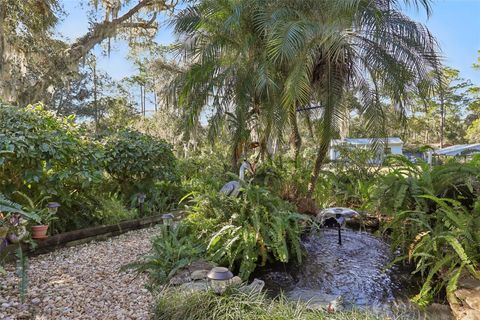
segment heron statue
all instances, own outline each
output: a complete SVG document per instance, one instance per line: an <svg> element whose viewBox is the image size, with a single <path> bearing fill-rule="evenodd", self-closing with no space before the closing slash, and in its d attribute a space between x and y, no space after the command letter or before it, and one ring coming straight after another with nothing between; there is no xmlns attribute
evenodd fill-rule
<svg viewBox="0 0 480 320"><path fill-rule="evenodd" d="M244 181L245 173L246 169L247 170L253 174L254 170L250 162L245 159L240 167L239 174L239 180L233 180L229 182L228 182L220 189L220 193L222 193L226 195L227 196L236 197L239 195L240 191L241 183L240 181Z"/></svg>

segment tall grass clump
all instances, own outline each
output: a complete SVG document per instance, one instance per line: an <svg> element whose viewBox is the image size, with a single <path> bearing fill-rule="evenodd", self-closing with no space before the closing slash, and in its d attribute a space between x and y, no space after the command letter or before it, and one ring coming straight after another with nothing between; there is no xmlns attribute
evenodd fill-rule
<svg viewBox="0 0 480 320"><path fill-rule="evenodd" d="M337 320L370 320L391 319L391 317L386 317L369 313L364 311L354 311L339 312L331 314L320 310L312 310L308 308L306 304L298 302L289 302L283 296L275 299L270 299L262 293L248 292L242 292L237 289L232 289L220 296L210 292L183 292L176 290L170 290L163 294L158 300L155 309L155 314L154 319L159 320L213 320L320 320L324 319Z"/></svg>

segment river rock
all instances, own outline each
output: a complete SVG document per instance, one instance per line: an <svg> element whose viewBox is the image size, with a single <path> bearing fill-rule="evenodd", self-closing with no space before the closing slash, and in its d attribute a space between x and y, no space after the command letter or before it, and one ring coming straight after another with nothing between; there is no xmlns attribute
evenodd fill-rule
<svg viewBox="0 0 480 320"><path fill-rule="evenodd" d="M191 273L187 270L181 270L174 276L170 279L169 284L172 285L176 286L181 285L187 283L191 281L190 274Z"/></svg>
<svg viewBox="0 0 480 320"><path fill-rule="evenodd" d="M313 290L303 289L297 289L299 290L294 290L287 294L287 298L292 301L299 301L303 302L307 304L307 308L315 310L322 310L332 312L340 311L344 309L342 296L336 295L322 294L317 291Z"/></svg>
<svg viewBox="0 0 480 320"><path fill-rule="evenodd" d="M426 319L437 320L452 320L453 316L450 307L446 305L435 303L430 304L426 309Z"/></svg>
<svg viewBox="0 0 480 320"><path fill-rule="evenodd" d="M231 281L231 285L233 285L237 286L242 284L243 283L242 279L238 276L234 276Z"/></svg>
<svg viewBox="0 0 480 320"><path fill-rule="evenodd" d="M208 274L210 270L194 270L190 275L190 277L193 281L198 280L202 280L206 279Z"/></svg>
<svg viewBox="0 0 480 320"><path fill-rule="evenodd" d="M475 291L465 298L465 300L466 304L471 308L476 310L479 311L480 311L480 291Z"/></svg>
<svg viewBox="0 0 480 320"><path fill-rule="evenodd" d="M197 261L193 261L188 267L188 271L191 273L198 270L209 270L209 271L216 266L212 263L205 260L195 260Z"/></svg>
<svg viewBox="0 0 480 320"><path fill-rule="evenodd" d="M470 309L466 311L464 316L460 319L465 320L480 320L480 311Z"/></svg>
<svg viewBox="0 0 480 320"><path fill-rule="evenodd" d="M252 282L252 283L241 288L240 287L240 291L248 293L260 293L263 289L265 285L265 281L261 280L255 278Z"/></svg>
<svg viewBox="0 0 480 320"><path fill-rule="evenodd" d="M457 290L455 290L454 295L458 300L453 299L449 299L450 306L454 315L455 319L460 320L480 320L480 280L476 279L466 271L464 270L461 275L457 284Z"/></svg>
<svg viewBox="0 0 480 320"><path fill-rule="evenodd" d="M194 281L196 282L191 282L185 283L180 286L180 290L190 292L194 292L207 291L208 289L208 285L206 281Z"/></svg>

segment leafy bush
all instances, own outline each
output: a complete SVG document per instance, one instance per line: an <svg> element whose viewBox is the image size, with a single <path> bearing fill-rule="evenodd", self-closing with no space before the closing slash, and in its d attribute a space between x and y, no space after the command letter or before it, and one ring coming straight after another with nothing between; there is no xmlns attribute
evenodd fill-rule
<svg viewBox="0 0 480 320"><path fill-rule="evenodd" d="M23 108L5 105L0 105L0 120L2 124L0 128L0 189L7 195L11 195L15 190L29 195L34 198L49 196L62 204L58 214L60 221L55 224L57 231L63 231L86 226L92 223L92 214L94 205L88 206L89 200L98 193L98 189L104 181L102 171L102 150L100 145L86 138L74 123L73 117L60 118L45 110L39 105Z"/></svg>
<svg viewBox="0 0 480 320"><path fill-rule="evenodd" d="M125 195L130 195L141 190L146 190L153 184L155 180L162 180L173 181L178 179L176 169L176 160L171 149L171 146L165 142L139 132L125 130L109 136L104 140L105 150L104 160L106 165L105 169L115 180L119 184L121 192Z"/></svg>
<svg viewBox="0 0 480 320"><path fill-rule="evenodd" d="M178 208L182 196L186 193L183 187L179 181L156 181L153 186L146 191L146 197L144 207L144 215L150 215L164 213ZM139 205L136 202L135 205Z"/></svg>
<svg viewBox="0 0 480 320"><path fill-rule="evenodd" d="M147 212L157 212L166 208L172 208L178 201L179 195L183 193L180 188L172 188L179 180L176 175L175 160L168 144L137 132L122 131L104 140L105 146L87 135L75 124L73 117L57 117L51 112L44 110L41 104L24 108L0 104L0 113L0 191L9 197L16 191L29 195L32 199L40 199L46 196L62 204L57 214L58 220L51 229L52 232L62 232L87 227L103 221L117 221L128 216L118 203L108 203L110 194L119 192L125 206L132 205L132 200L138 192L148 193L150 203L146 203ZM115 210L122 216L115 218L110 207L118 205ZM168 186L158 185L159 180L172 183Z"/></svg>
<svg viewBox="0 0 480 320"><path fill-rule="evenodd" d="M201 244L197 244L184 226L180 224L176 227L168 227L162 224L159 228L160 234L153 239L152 244L152 249L150 253L140 261L127 265L126 268L133 268L140 272L146 272L149 274L151 283L153 287L166 283L180 269L187 266L197 258L204 252L204 248Z"/></svg>
<svg viewBox="0 0 480 320"><path fill-rule="evenodd" d="M470 164L460 164L453 162L442 165L431 167L425 162L421 162L414 164L403 157L393 157L388 160L391 167L390 172L381 178L378 183L374 198L378 209L388 214L408 210L419 210L427 212L435 212L437 204L428 198L423 197L423 195L430 195L442 198L451 198L460 202L470 209L480 191L480 167Z"/></svg>
<svg viewBox="0 0 480 320"><path fill-rule="evenodd" d="M8 252L4 252L4 249L10 241L17 246L16 252L17 266L17 273L20 279L19 286L21 303L24 303L26 293L27 289L28 277L27 271L28 265L27 257L24 254L22 248L22 243L29 243L33 248L35 244L30 237L30 235L26 228L29 223L33 221L38 221L39 217L33 212L29 212L23 211L21 205L8 199L2 194L0 192L0 276L4 275L6 272L4 268L4 261L8 256Z"/></svg>
<svg viewBox="0 0 480 320"><path fill-rule="evenodd" d="M480 259L480 203L478 199L472 212L456 201L451 199L443 199L428 195L424 195L420 197L436 204L435 212L427 212L420 210L404 211L394 215L392 221L384 227L391 230L392 248L400 248L405 255L399 258L415 262L416 268L415 273L419 273L424 279L423 285L418 295L414 297L413 301L423 306L429 303L441 290L445 288L450 299L457 300L453 294L459 276L463 269L467 269L472 275L480 279L480 272L476 270Z"/></svg>
<svg viewBox="0 0 480 320"><path fill-rule="evenodd" d="M207 251L209 258L220 264L227 265L238 273L243 279L247 279L255 269L257 265L265 265L267 261L274 261L287 262L294 260L301 263L302 255L300 244L301 229L299 221L307 218L295 212L293 206L274 195L262 187L251 185L244 185L242 194L237 198L227 197L214 192L207 194L198 194L191 200L191 204L187 209L188 215L183 222L190 227L192 234L197 235L201 241L207 244Z"/></svg>
<svg viewBox="0 0 480 320"><path fill-rule="evenodd" d="M77 187L87 187L93 182L101 178L101 170L99 163L101 156L101 152L97 150L96 145L86 140L73 122L73 117L63 118L57 118L51 113L43 109L41 105L31 106L24 108L5 105L0 105L0 121L2 125L0 129L0 182L2 190L8 193L15 191L24 191L29 190L36 194L58 194L67 186L73 184Z"/></svg>
<svg viewBox="0 0 480 320"><path fill-rule="evenodd" d="M182 159L179 163L179 172L181 172L183 177L182 184L186 190L198 192L211 192L220 190L224 183L232 179L227 173L231 166L217 154L212 154L203 154L187 159ZM238 172L233 175L238 180Z"/></svg>
<svg viewBox="0 0 480 320"><path fill-rule="evenodd" d="M96 210L94 215L98 222L102 224L114 224L126 220L135 219L138 215L136 209L128 209L125 207L123 199L117 194L114 194L109 197L100 200L99 204L99 208Z"/></svg>
<svg viewBox="0 0 480 320"><path fill-rule="evenodd" d="M270 299L262 293L244 293L235 288L233 288L222 295L217 295L212 292L184 292L176 290L170 290L161 295L158 300L156 306L154 319L161 320L209 320L213 319L218 320L277 320L281 319L286 320L320 320L324 319L337 320L361 320L390 319L392 318L355 310L343 312L329 313L322 311L309 309L306 304L298 302L289 302L283 296L276 299ZM394 316L398 319L406 319L400 315Z"/></svg>
<svg viewBox="0 0 480 320"><path fill-rule="evenodd" d="M420 305L425 305L446 288L449 297L456 287L456 283L462 269L467 268L473 276L480 277L476 269L480 256L480 239L479 224L480 204L478 197L480 190L480 168L472 164L460 164L454 161L432 167L423 162L414 164L401 157L390 158L391 171L380 179L375 194L376 206L392 220L383 227L389 233L392 241L392 249L399 249L403 255L398 259L414 263L416 268L415 273L419 273L425 280L420 293L412 299Z"/></svg>

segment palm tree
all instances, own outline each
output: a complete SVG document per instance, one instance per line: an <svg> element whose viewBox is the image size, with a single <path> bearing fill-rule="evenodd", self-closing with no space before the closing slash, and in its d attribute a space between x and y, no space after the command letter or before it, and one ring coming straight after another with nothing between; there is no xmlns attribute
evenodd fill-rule
<svg viewBox="0 0 480 320"><path fill-rule="evenodd" d="M206 105L212 106L215 114L213 119L221 121L227 113L235 120L234 161L247 137L250 120L260 125L265 139L274 131L281 133L286 123L290 124L292 134L290 139L297 156L301 143L297 122L297 108L318 103L321 107L315 129L320 141L308 190L311 197L332 138L336 133L346 114L345 92L353 93L360 103L365 126L372 136L382 136L384 129L382 101L394 104L401 115L404 111L409 91L414 90L430 71L439 69L435 40L424 26L413 21L401 13L400 3L412 3L430 12L429 1L365 0L206 0L182 11L174 23L180 40L188 45L181 47L192 63L189 69L179 80L181 105L188 107L190 117L198 117Z"/></svg>
<svg viewBox="0 0 480 320"><path fill-rule="evenodd" d="M381 101L386 99L397 108L402 116L409 92L416 89L418 84L426 77L431 70L438 70L439 62L436 52L437 47L436 42L426 27L413 21L400 12L400 3L413 3L418 6L422 6L430 13L429 1L365 0L306 0L302 1L288 0L265 0L256 2L255 27L259 32L266 34L267 50L270 60L288 71L281 95L284 109L295 110L298 104L307 104L313 101L320 103L322 110L321 118L317 129L320 137L320 141L310 182L308 187L309 195L313 193L320 169L325 160L332 136L336 133L345 116L344 96L347 91L354 91L362 106L361 111L366 127L372 136L383 136L383 113Z"/></svg>
<svg viewBox="0 0 480 320"><path fill-rule="evenodd" d="M248 143L254 132L258 137L261 148L265 151L268 140L274 135L281 138L286 124L296 121L296 117L288 117L281 108L275 107L281 104L279 100L283 82L281 78L283 70L272 65L266 51L265 35L257 32L253 27L253 7L249 6L249 1L231 1L205 0L180 12L173 21L179 44L177 49L184 59L190 63L186 71L176 78L174 86L179 104L185 110L185 127L188 131L191 126L198 121L201 114L207 110L210 115L210 137L216 137L220 129L226 126L231 136L232 148L232 164L236 167L242 155L246 153ZM296 135L291 141L298 146L300 137L295 122L292 126L297 129Z"/></svg>

